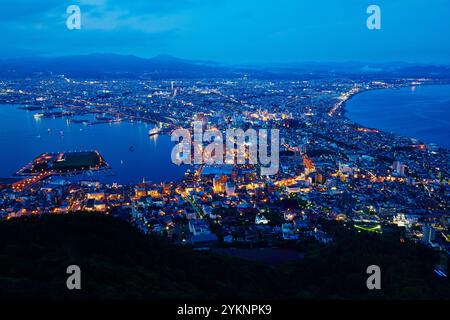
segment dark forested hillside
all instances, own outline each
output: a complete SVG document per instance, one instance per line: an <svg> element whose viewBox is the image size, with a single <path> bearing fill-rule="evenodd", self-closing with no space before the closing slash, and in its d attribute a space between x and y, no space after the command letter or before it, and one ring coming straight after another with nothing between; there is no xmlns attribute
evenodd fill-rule
<svg viewBox="0 0 450 320"><path fill-rule="evenodd" d="M419 247L402 244L388 238L383 239L365 235L358 235L336 232L334 236L340 240L335 245L308 252L303 260L279 266L269 266L205 252L194 251L190 248L175 246L162 239L142 235L126 222L102 215L79 214L76 215L29 217L0 222L0 298L32 298L36 299L53 298L187 299L248 298L286 299L345 298L450 298L450 288L448 280L439 279L433 275L432 268L436 258L435 254ZM382 290L377 292L367 290L365 269L369 264L379 264L382 270ZM70 291L66 289L66 267L74 264L80 266L82 274L82 290Z"/></svg>

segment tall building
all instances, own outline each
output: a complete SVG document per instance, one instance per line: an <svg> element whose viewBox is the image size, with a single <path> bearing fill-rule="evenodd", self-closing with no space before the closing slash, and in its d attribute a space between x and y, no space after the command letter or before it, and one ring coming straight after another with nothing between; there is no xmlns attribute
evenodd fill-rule
<svg viewBox="0 0 450 320"><path fill-rule="evenodd" d="M396 161L393 162L393 168L394 174L401 176L404 176L405 174L405 170L406 166L401 162L396 160Z"/></svg>
<svg viewBox="0 0 450 320"><path fill-rule="evenodd" d="M422 232L423 236L422 239L422 243L427 244L432 244L432 243L435 239L435 229L429 224L424 224L422 227Z"/></svg>
<svg viewBox="0 0 450 320"><path fill-rule="evenodd" d="M213 189L214 193L224 193L225 191L227 179L227 176L223 175L216 175L213 179Z"/></svg>
<svg viewBox="0 0 450 320"><path fill-rule="evenodd" d="M231 182L226 182L225 187L225 191L228 197L229 196L235 196L235 185Z"/></svg>

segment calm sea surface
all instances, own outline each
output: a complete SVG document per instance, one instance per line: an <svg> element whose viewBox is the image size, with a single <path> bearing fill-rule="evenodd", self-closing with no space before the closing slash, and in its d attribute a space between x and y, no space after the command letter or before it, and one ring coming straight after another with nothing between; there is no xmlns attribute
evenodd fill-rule
<svg viewBox="0 0 450 320"><path fill-rule="evenodd" d="M58 118L52 119L46 118L36 119L32 116L37 112L26 111L12 105L0 105L0 144L1 150L0 177L9 177L15 172L43 152L53 152L87 150L97 149L112 168L111 173L107 175L102 174L100 180L111 183L116 182L125 184L141 182L143 180L156 182L167 181L175 181L181 179L186 168L174 165L171 161L171 151L174 145L169 136L160 136L149 138L148 131L154 126L143 123L133 123L125 121L117 124L99 124L88 126L81 124L69 123L66 118Z"/></svg>
<svg viewBox="0 0 450 320"><path fill-rule="evenodd" d="M173 165L170 158L173 145L168 136L148 137L148 130L154 126L143 123L122 122L117 124L102 124L87 126L68 122L66 118L46 119L48 118L36 119L32 116L35 112L22 110L12 105L0 105L0 144L1 150L0 177L9 177L24 165L43 152L73 151L98 149L112 168L113 175L107 175L100 177L104 182L135 183L143 180L156 182L165 181L173 181L181 179L186 168ZM363 125L419 139L427 143L436 143L450 149L450 85L438 85L436 86L420 86L407 88L369 91L357 95L346 103L347 116L354 121ZM134 151L129 151L132 145Z"/></svg>
<svg viewBox="0 0 450 320"><path fill-rule="evenodd" d="M378 90L370 91L358 94L348 101L346 105L347 116L352 120L365 126L375 128L418 139L426 143L434 143L450 149L450 85L430 85L428 86L420 86L397 89Z"/></svg>

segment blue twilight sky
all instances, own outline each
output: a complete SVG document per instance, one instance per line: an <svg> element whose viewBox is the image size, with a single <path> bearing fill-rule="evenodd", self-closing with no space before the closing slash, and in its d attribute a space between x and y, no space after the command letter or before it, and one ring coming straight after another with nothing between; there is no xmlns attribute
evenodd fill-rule
<svg viewBox="0 0 450 320"><path fill-rule="evenodd" d="M62 55L96 53L116 53L150 57L161 54L170 54L181 58L207 60L229 63L299 62L304 61L362 61L375 62L396 61L450 63L450 0L210 0L0 0L0 57L22 55ZM366 9L371 3L381 7L382 30L368 30L366 26ZM81 30L67 30L66 25L66 8L70 5L78 5L81 9Z"/></svg>

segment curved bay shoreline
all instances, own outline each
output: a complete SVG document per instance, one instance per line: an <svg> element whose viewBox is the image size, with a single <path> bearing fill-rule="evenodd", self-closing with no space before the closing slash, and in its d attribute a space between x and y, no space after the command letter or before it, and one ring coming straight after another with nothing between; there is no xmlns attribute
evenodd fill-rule
<svg viewBox="0 0 450 320"><path fill-rule="evenodd" d="M371 88L367 89L365 88L356 93L352 94L349 98L345 100L340 108L340 116L354 124L364 128L373 129L401 138L405 138L417 140L419 142L428 145L437 145L438 147L450 150L450 146L444 145L438 141L427 141L422 137L417 136L413 134L407 134L383 128L383 125L379 124L366 124L360 119L355 119L354 115L349 115L350 110L349 103L355 103L354 98L370 92L383 92L390 91L392 92L415 88L426 88L431 87L435 88L441 86L446 86L450 87L450 83L445 82L443 83L435 83L415 85L400 86L396 87L386 88ZM371 115L367 115L368 119ZM450 93L449 96L450 99Z"/></svg>

